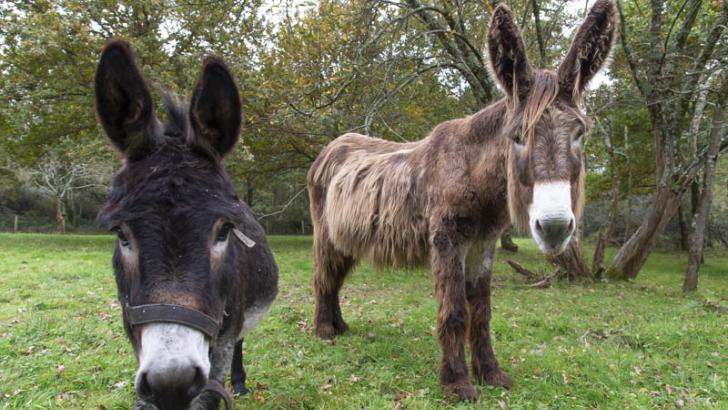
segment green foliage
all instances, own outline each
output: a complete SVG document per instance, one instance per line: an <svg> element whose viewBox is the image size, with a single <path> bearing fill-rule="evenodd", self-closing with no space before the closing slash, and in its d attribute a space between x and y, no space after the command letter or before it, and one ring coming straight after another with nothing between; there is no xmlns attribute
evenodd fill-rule
<svg viewBox="0 0 728 410"><path fill-rule="evenodd" d="M611 84L599 86L588 98L586 104L594 115L594 120L599 123L592 128L587 144L586 154L587 160L587 196L589 200L601 199L610 191L612 182L610 172L611 166L616 166L621 177L621 197L626 198L630 173L633 185L630 195L651 193L654 187L655 161L654 145L649 115L638 95L638 91L632 82L618 79ZM604 132L611 134L618 161L615 165L610 163ZM627 133L628 143L624 140Z"/></svg>
<svg viewBox="0 0 728 410"><path fill-rule="evenodd" d="M342 310L351 327L350 333L330 342L319 341L312 329L311 237L274 237L270 239L281 271L280 295L269 316L246 339L244 359L252 394L235 401L245 408L493 408L670 408L681 402L688 408L725 408L727 404L725 316L728 284L724 269L728 261L725 255L707 254L698 294L684 297L679 291L684 254L654 254L636 282L584 287L525 288L500 255L496 260L493 323L496 350L502 366L517 382L511 392L482 386L480 403L470 405L444 401L437 384L437 368L440 354L434 331L436 310L430 273L425 270L389 270L378 272L363 264L344 286ZM0 247L4 252L0 267L0 287L6 291L0 297L0 408L13 409L129 408L134 401L133 380L136 365L131 348L124 336L110 261L114 241L110 236L0 235ZM551 271L530 241L519 241L519 261L535 271Z"/></svg>

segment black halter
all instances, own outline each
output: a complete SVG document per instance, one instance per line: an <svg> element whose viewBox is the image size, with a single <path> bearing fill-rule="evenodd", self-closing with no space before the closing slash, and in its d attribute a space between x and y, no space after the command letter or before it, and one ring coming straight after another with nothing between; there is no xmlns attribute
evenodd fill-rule
<svg viewBox="0 0 728 410"><path fill-rule="evenodd" d="M220 323L211 317L197 310L189 308L184 306L171 304L147 304L145 305L132 306L128 305L125 308L126 316L130 326L135 326L149 323L162 322L175 323L191 327L205 334L212 340L216 340L220 327Z"/></svg>
<svg viewBox="0 0 728 410"><path fill-rule="evenodd" d="M128 322L131 327L149 323L175 323L190 327L199 331L206 335L213 341L217 338L221 325L220 323L211 317L197 310L180 305L170 304L148 304L135 306L125 305L125 311ZM207 385L203 390L219 395L224 402L227 410L233 410L232 399L222 383L212 379L210 379Z"/></svg>

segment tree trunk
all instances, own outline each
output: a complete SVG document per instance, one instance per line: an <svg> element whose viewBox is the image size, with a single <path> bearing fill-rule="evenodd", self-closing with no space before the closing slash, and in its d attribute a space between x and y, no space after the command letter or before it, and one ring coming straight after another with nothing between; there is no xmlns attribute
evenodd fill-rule
<svg viewBox="0 0 728 410"><path fill-rule="evenodd" d="M65 220L63 213L62 206L62 200L57 198L54 202L55 213L56 221L56 231L59 233L65 233L66 229Z"/></svg>
<svg viewBox="0 0 728 410"><path fill-rule="evenodd" d="M519 248L514 242L512 238L512 226L509 226L502 234L500 238L501 248L507 251L512 252L517 252Z"/></svg>
<svg viewBox="0 0 728 410"><path fill-rule="evenodd" d="M683 291L687 292L696 290L698 282L698 275L702 257L704 245L706 221L712 198L712 192L706 191L709 189L706 185L700 198L698 212L694 216L692 224L692 233L688 261L683 284ZM706 168L706 175L708 171Z"/></svg>
<svg viewBox="0 0 728 410"><path fill-rule="evenodd" d="M251 176L249 175L246 179L246 202L248 206L252 208L253 206L254 192L253 181Z"/></svg>
<svg viewBox="0 0 728 410"><path fill-rule="evenodd" d="M611 132L608 132L600 128L604 134L610 160L610 166L612 185L609 195L610 199L606 224L600 231L594 254L592 265L592 272L595 277L600 278L604 270L603 263L605 250L611 237L614 224L617 214L619 202L619 196L621 185L621 178L617 161L617 157Z"/></svg>
<svg viewBox="0 0 728 410"><path fill-rule="evenodd" d="M686 251L690 248L689 239L689 233L688 222L686 221L684 208L682 200L677 212L678 217L679 235L679 246L681 250Z"/></svg>
<svg viewBox="0 0 728 410"><path fill-rule="evenodd" d="M627 177L627 183L625 195L627 199L624 226L624 233L622 243L626 242L629 238L631 234L632 203L632 189L633 183L631 161L631 157L629 151L629 135L627 126L625 124L624 133L624 152Z"/></svg>
<svg viewBox="0 0 728 410"><path fill-rule="evenodd" d="M605 130L599 123L597 124L605 139L605 144L608 150L612 183L612 187L609 194L610 201L606 223L599 233L598 240L595 248L592 266L592 270L594 277L601 277L603 270L603 266L604 252L611 236L612 231L618 208L621 179L617 162L617 156L612 133ZM627 129L625 126L625 139L627 135Z"/></svg>
<svg viewBox="0 0 728 410"><path fill-rule="evenodd" d="M672 191L669 185L664 185L659 187L655 195L653 202L644 218L643 222L626 243L624 243L607 270L606 275L609 279L623 280L634 279L642 267L665 227L675 214L680 203L680 194Z"/></svg>
<svg viewBox="0 0 728 410"><path fill-rule="evenodd" d="M712 125L708 150L708 156L704 166L703 175L703 183L702 192L697 203L697 210L693 218L692 227L693 228L688 261L683 286L683 291L687 292L697 289L699 269L703 255L706 225L709 213L713 195L713 184L722 135L725 134L721 129L723 125L724 113L724 99L716 107L712 120Z"/></svg>
<svg viewBox="0 0 728 410"><path fill-rule="evenodd" d="M593 281L593 276L581 252L578 239L575 235L563 253L554 257L548 257L549 261L561 267L571 282L584 282L588 283Z"/></svg>

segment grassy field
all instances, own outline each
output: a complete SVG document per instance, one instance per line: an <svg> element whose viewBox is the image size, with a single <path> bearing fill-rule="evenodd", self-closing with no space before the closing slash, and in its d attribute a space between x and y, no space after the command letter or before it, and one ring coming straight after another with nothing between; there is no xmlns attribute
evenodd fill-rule
<svg viewBox="0 0 728 410"><path fill-rule="evenodd" d="M678 253L656 253L634 283L600 284L588 288L558 285L549 289L527 289L499 257L496 268L493 323L496 351L502 365L516 383L511 391L480 386L481 400L474 405L444 401L437 384L438 345L433 335L436 306L433 296L431 275L425 270L374 271L363 265L351 277L344 289L343 311L352 331L333 342L322 342L313 335L310 237L275 237L271 240L281 272L280 295L270 316L246 340L245 364L254 393L236 400L238 407L251 408L514 408L728 408L728 255L709 254L701 273L700 292L684 297L679 290L686 256ZM127 409L133 404L135 360L123 333L110 263L113 239L109 236L0 235L0 409ZM549 270L529 241L522 240L517 260L534 269Z"/></svg>

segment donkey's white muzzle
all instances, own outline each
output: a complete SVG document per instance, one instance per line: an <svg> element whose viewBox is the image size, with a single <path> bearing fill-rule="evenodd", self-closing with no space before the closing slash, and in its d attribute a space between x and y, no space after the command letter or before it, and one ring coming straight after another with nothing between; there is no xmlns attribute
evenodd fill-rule
<svg viewBox="0 0 728 410"><path fill-rule="evenodd" d="M571 186L568 181L554 181L545 183L537 182L533 188L533 201L529 210L531 234L543 253L554 255L563 252L576 229L576 220L572 211Z"/></svg>
<svg viewBox="0 0 728 410"><path fill-rule="evenodd" d="M200 393L207 383L210 369L209 353L209 342L204 334L199 331L186 326L170 323L153 323L144 326L141 332L141 347L139 355L139 369L137 373L135 384L137 393L141 399L153 403L161 408L186 408L190 401Z"/></svg>

